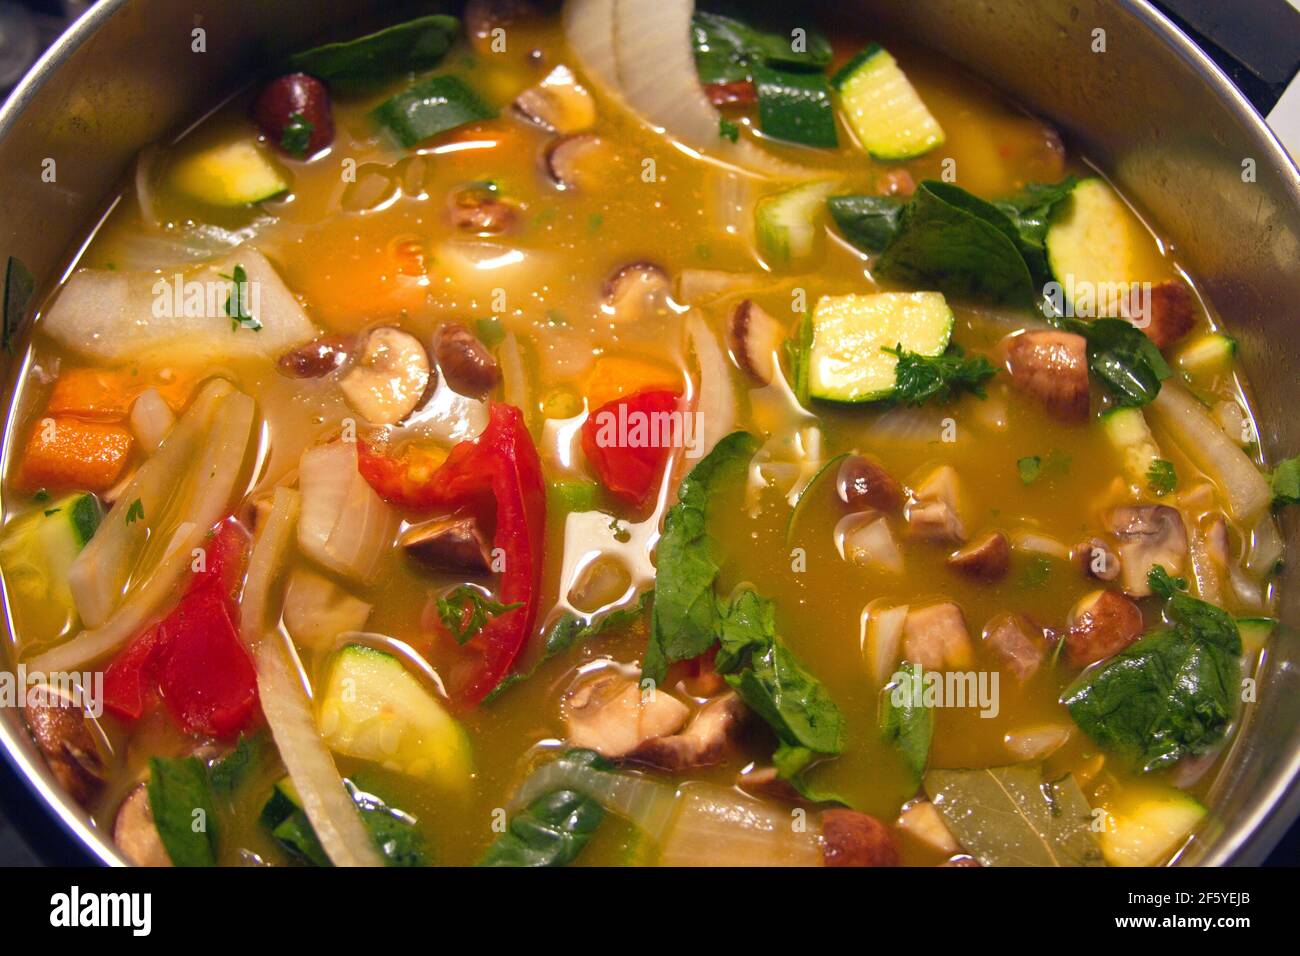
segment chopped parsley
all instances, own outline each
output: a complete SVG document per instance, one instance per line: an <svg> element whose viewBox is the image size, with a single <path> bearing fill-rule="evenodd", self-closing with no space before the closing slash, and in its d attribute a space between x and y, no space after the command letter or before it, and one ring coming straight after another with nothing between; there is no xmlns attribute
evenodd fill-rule
<svg viewBox="0 0 1300 956"><path fill-rule="evenodd" d="M125 518L126 524L130 525L136 521L144 518L144 511L142 501L138 498L129 505Z"/></svg>
<svg viewBox="0 0 1300 956"><path fill-rule="evenodd" d="M260 321L247 311L249 295L248 293L249 281L243 265L235 264L231 275L221 274L221 278L232 281L233 287L225 302L225 312L232 322L232 330L237 330L240 326L256 331L262 328Z"/></svg>
<svg viewBox="0 0 1300 956"><path fill-rule="evenodd" d="M740 130L739 126L734 122L729 120L724 117L720 119L719 128L720 137L734 143L738 142Z"/></svg>
<svg viewBox="0 0 1300 956"><path fill-rule="evenodd" d="M286 153L300 159L306 158L311 136L316 127L300 112L290 114L289 121L282 134L280 144Z"/></svg>
<svg viewBox="0 0 1300 956"><path fill-rule="evenodd" d="M1019 459L1017 465L1021 482L1026 485L1033 483L1039 476L1041 472L1042 460L1040 456L1028 456Z"/></svg>
<svg viewBox="0 0 1300 956"><path fill-rule="evenodd" d="M966 357L960 346L953 344L940 356L927 356L902 349L901 345L881 349L897 357L893 400L901 404L917 406L931 400L946 403L963 393L968 392L981 398L985 398L984 384L997 373L995 368L984 356Z"/></svg>
<svg viewBox="0 0 1300 956"><path fill-rule="evenodd" d="M1173 462L1163 459L1154 459L1149 466L1146 477L1149 489L1157 496L1162 497L1174 491L1178 481L1177 475Z"/></svg>
<svg viewBox="0 0 1300 956"><path fill-rule="evenodd" d="M491 618L523 606L523 602L503 604L488 597L470 585L459 585L445 597L437 600L436 607L439 617L458 644L463 645L479 633Z"/></svg>

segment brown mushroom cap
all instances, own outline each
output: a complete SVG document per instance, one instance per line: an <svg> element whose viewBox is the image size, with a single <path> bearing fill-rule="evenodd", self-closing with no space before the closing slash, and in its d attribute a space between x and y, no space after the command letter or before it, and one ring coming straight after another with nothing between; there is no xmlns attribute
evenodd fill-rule
<svg viewBox="0 0 1300 956"><path fill-rule="evenodd" d="M770 384L775 377L777 357L784 335L781 325L764 310L750 299L744 299L730 313L728 325L728 344L733 358L740 369L761 385Z"/></svg>
<svg viewBox="0 0 1300 956"><path fill-rule="evenodd" d="M836 478L836 491L841 502L853 510L875 509L885 512L896 511L904 502L904 494L901 486L878 461L866 455L848 455L840 464Z"/></svg>
<svg viewBox="0 0 1300 956"><path fill-rule="evenodd" d="M444 573L483 576L489 574L491 569L490 549L487 540L476 519L471 516L452 516L409 528L400 538L399 544L409 556L425 567Z"/></svg>
<svg viewBox="0 0 1300 956"><path fill-rule="evenodd" d="M1073 667L1082 667L1107 659L1135 642L1143 633L1144 623L1141 611L1133 601L1114 591L1099 591L1087 596L1078 603L1071 615L1071 625L1064 639L1066 660Z"/></svg>
<svg viewBox="0 0 1300 956"><path fill-rule="evenodd" d="M1006 338L1002 345L1012 386L1038 399L1052 415L1064 421L1079 422L1086 420L1089 408L1089 387L1086 340L1081 335L1055 330L1031 330Z"/></svg>
<svg viewBox="0 0 1300 956"><path fill-rule="evenodd" d="M29 728L51 771L62 787L82 806L89 806L102 790L106 776L105 760L82 707L61 691L48 685L38 685L30 690L24 709Z"/></svg>
<svg viewBox="0 0 1300 956"><path fill-rule="evenodd" d="M417 338L395 327L381 327L372 330L360 344L353 362L339 381L339 386L351 407L368 421L375 424L395 424L408 416L419 403L432 379L427 351Z"/></svg>
<svg viewBox="0 0 1300 956"><path fill-rule="evenodd" d="M990 532L963 548L952 553L946 562L948 567L974 580L991 583L1003 578L1009 569L1011 552L1010 542L1006 534L999 531Z"/></svg>
<svg viewBox="0 0 1300 956"><path fill-rule="evenodd" d="M550 141L543 152L544 167L551 180L559 189L578 189L591 168L589 161L604 147L604 141L594 133L584 132L560 136Z"/></svg>
<svg viewBox="0 0 1300 956"><path fill-rule="evenodd" d="M899 865L899 856L896 841L890 828L875 818L857 811L844 809L832 809L822 812L823 844L823 864L828 867L890 867Z"/></svg>
<svg viewBox="0 0 1300 956"><path fill-rule="evenodd" d="M1148 572L1158 564L1173 576L1182 571L1188 550L1188 536L1181 512L1167 505L1120 506L1109 513L1108 522L1117 539L1123 589L1132 596L1141 597L1151 594L1148 578Z"/></svg>

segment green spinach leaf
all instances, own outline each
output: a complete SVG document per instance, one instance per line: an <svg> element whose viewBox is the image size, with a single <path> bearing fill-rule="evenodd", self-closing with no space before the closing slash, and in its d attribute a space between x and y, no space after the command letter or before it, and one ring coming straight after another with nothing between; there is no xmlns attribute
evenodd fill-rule
<svg viewBox="0 0 1300 956"><path fill-rule="evenodd" d="M1150 633L1094 670L1085 673L1063 692L1061 699L1080 728L1099 745L1113 749L1147 773L1165 768L1185 757L1203 754L1213 748L1223 737L1236 712L1241 673L1241 641L1235 620L1220 608L1182 593L1183 583L1157 566L1148 577L1153 592L1166 599L1164 614L1170 628Z"/></svg>
<svg viewBox="0 0 1300 956"><path fill-rule="evenodd" d="M711 498L740 475L759 447L756 438L746 432L736 432L723 438L680 484L679 502L667 511L664 530L656 549L657 575L650 636L643 664L643 675L661 684L671 663L696 657L709 649L717 639L721 616L713 585L719 571L714 544L706 528Z"/></svg>
<svg viewBox="0 0 1300 956"><path fill-rule="evenodd" d="M1173 373L1159 350L1147 335L1126 320L1113 318L1101 318L1088 321L1072 318L1055 318L1053 322L1063 329L1083 336L1087 342L1089 367L1120 405L1138 407L1149 403L1158 395L1162 381Z"/></svg>
<svg viewBox="0 0 1300 956"><path fill-rule="evenodd" d="M176 867L193 867L212 866L216 865L217 824L212 791L205 765L196 756L178 759L155 757L149 760L150 774L147 786L148 798L156 829L171 861Z"/></svg>
<svg viewBox="0 0 1300 956"><path fill-rule="evenodd" d="M14 342L35 289L35 279L23 262L12 255L7 260L3 308L3 321L0 327L0 347L6 352L12 352Z"/></svg>
<svg viewBox="0 0 1300 956"><path fill-rule="evenodd" d="M1051 275L1046 256L1046 235L1057 205L1067 198L1077 184L1076 177L1068 176L1059 182L1050 184L1030 183L1014 196L992 203L1014 223L1017 232L1020 249L1037 283L1041 285L1050 280Z"/></svg>
<svg viewBox="0 0 1300 956"><path fill-rule="evenodd" d="M922 689L923 672L920 665L904 661L895 669L895 677L881 689L878 723L883 737L894 746L919 785L925 770L933 737L934 717L932 710L924 704Z"/></svg>
<svg viewBox="0 0 1300 956"><path fill-rule="evenodd" d="M340 90L347 91L372 85L399 74L428 70L442 61L460 33L460 21L455 17L444 15L429 15L395 25L371 34L347 41L326 44L294 55L289 60L289 69L310 74Z"/></svg>
<svg viewBox="0 0 1300 956"><path fill-rule="evenodd" d="M828 209L837 226L852 245L867 252L877 253L885 249L896 237L900 231L905 203L893 197L870 195L843 195L830 197L827 201Z"/></svg>
<svg viewBox="0 0 1300 956"><path fill-rule="evenodd" d="M1292 505L1300 502L1300 455L1280 462L1269 476L1270 483L1273 493L1273 503L1279 506Z"/></svg>
<svg viewBox="0 0 1300 956"><path fill-rule="evenodd" d="M214 794L222 796L228 796L234 793L262 761L267 750L267 740L264 734L260 733L250 736L240 736L233 751L214 763L209 770L209 781Z"/></svg>
<svg viewBox="0 0 1300 956"><path fill-rule="evenodd" d="M715 13L700 11L692 17L692 39L699 82L704 85L739 82L750 79L756 65L799 70L820 71L831 61L832 51L828 39L819 31L805 27L803 49L797 49L793 32L779 33L760 30L734 18Z"/></svg>
<svg viewBox="0 0 1300 956"><path fill-rule="evenodd" d="M506 831L493 842L477 865L489 867L545 867L566 866L576 859L605 818L605 810L596 799L571 789L560 789L537 797L511 819ZM612 771L612 766L595 752L588 750L569 750L555 759L602 771Z"/></svg>

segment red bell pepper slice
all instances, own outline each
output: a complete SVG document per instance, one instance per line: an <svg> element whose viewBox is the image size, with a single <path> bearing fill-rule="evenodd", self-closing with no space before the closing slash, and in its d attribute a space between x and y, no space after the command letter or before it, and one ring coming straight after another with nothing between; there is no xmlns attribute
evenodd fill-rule
<svg viewBox="0 0 1300 956"><path fill-rule="evenodd" d="M538 608L546 511L546 495L540 460L519 408L500 403L490 405L488 426L477 439L456 444L443 464L432 472L421 474L421 463L408 457L393 458L359 442L359 473L390 503L413 510L471 508L481 515L494 515L494 552L505 561L496 599L503 604L522 603L522 607L496 615L465 645L478 653L478 659L452 690L460 702L473 706L483 699L505 676L532 633Z"/></svg>
<svg viewBox="0 0 1300 956"><path fill-rule="evenodd" d="M581 438L584 454L604 486L614 495L639 508L643 507L655 492L665 464L671 453L671 447L662 441L664 437L658 423L665 420L660 417L677 411L681 396L679 392L667 390L646 390L613 400L597 409L583 424Z"/></svg>
<svg viewBox="0 0 1300 956"><path fill-rule="evenodd" d="M251 657L239 638L233 621L249 548L248 534L231 518L216 526L204 546L203 566L196 570L178 604L163 620L134 639L105 671L104 698L105 708L123 719L136 720L156 704L159 692L177 725L185 732L220 737L234 734L249 723L257 707L256 677Z"/></svg>

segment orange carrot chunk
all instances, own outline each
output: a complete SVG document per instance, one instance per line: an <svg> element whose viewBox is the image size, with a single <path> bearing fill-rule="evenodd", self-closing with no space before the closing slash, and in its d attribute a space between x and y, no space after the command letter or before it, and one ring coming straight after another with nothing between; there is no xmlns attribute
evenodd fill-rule
<svg viewBox="0 0 1300 956"><path fill-rule="evenodd" d="M50 489L75 489L91 491L103 491L113 486L121 476L132 448L133 438L128 430L118 425L83 421L68 417L46 417L37 421L20 460L18 485L25 490Z"/></svg>

